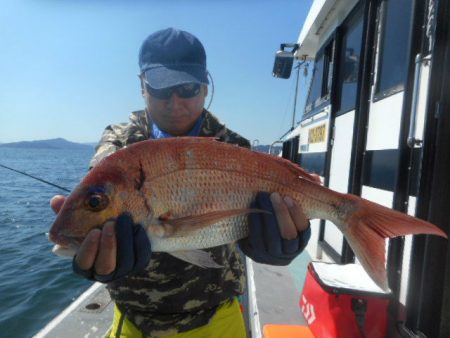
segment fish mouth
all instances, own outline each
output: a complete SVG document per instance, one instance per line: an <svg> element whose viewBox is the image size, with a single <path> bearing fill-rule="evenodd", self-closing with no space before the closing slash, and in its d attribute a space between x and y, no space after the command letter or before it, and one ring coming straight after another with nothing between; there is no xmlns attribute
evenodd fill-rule
<svg viewBox="0 0 450 338"><path fill-rule="evenodd" d="M53 253L59 256L70 257L74 256L78 250L84 238L85 237L69 236L60 234L56 234L51 231L48 236L49 240L56 244L55 245L52 250Z"/></svg>
<svg viewBox="0 0 450 338"><path fill-rule="evenodd" d="M65 246L75 245L78 246L81 244L84 239L84 236L70 236L58 233L53 233L55 232L50 231L48 235L49 240L53 242L58 245Z"/></svg>
<svg viewBox="0 0 450 338"><path fill-rule="evenodd" d="M58 244L55 244L52 250L53 253L58 256L67 257L71 257L75 256L78 250L79 246L71 245L66 246L62 246Z"/></svg>

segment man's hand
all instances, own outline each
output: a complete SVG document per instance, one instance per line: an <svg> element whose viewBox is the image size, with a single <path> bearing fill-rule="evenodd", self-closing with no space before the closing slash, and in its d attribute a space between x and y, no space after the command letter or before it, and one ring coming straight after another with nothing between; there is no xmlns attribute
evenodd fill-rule
<svg viewBox="0 0 450 338"><path fill-rule="evenodd" d="M261 192L257 194L255 201L251 204L251 208L261 209L272 212L271 214L263 213L253 213L249 215L249 237L239 241L239 246L244 253L255 261L261 263L275 265L287 265L304 250L309 240L311 233L309 223L300 206L296 205L294 201L289 197L282 198L278 193L273 193Z"/></svg>
<svg viewBox="0 0 450 338"><path fill-rule="evenodd" d="M131 215L125 213L120 215L115 223L111 221L104 224L102 229L95 229L91 230L83 241L72 263L74 272L88 279L103 282L109 282L127 275L140 272L147 266L151 256L151 246L147 234L142 226L133 222ZM64 201L64 196L58 195L51 199L50 204L55 213L58 213Z"/></svg>

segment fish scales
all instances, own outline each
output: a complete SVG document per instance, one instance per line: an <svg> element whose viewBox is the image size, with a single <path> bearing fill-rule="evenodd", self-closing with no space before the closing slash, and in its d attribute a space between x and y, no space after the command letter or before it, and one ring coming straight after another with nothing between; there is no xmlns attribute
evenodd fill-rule
<svg viewBox="0 0 450 338"><path fill-rule="evenodd" d="M300 205L308 218L320 218L332 221L347 239L355 254L372 279L383 289L388 289L385 266L385 239L410 234L432 234L447 238L446 234L435 225L349 194L338 193L320 185L315 178L296 165L287 160L206 138L181 137L177 138L138 142L107 157L89 172L79 185L67 198L49 232L49 238L63 249L71 246L76 248L91 229L102 226L107 220L113 220L124 212L131 213L135 222L142 224L148 231L153 250L169 252L174 255L179 251L205 248L233 242L248 235L247 213L256 211L248 208L259 191L277 192L284 196L290 196Z"/></svg>
<svg viewBox="0 0 450 338"><path fill-rule="evenodd" d="M162 157L158 156L150 158L144 164L152 169L152 175L147 177L145 196L148 196L148 204L152 205L154 213L158 215L164 214L170 211L171 217L175 218L190 215L194 216L213 211L228 209L237 209L249 205L258 191L278 191L292 195L295 199L300 200L301 195L286 187L293 181L286 174L292 175L289 169L280 175L279 165L272 169L263 158L247 162L243 157L233 154L240 148L232 147L227 147L211 154L205 153L203 147L195 144L183 144L170 151L164 150ZM247 217L239 216L214 224L207 228L194 231L189 236L165 238L162 242L157 238L152 238L152 246L155 251L169 251L210 247L228 243L246 237L248 233ZM158 166L157 163L168 163L167 167ZM245 156L246 151L240 155Z"/></svg>
<svg viewBox="0 0 450 338"><path fill-rule="evenodd" d="M257 191L258 185L245 174L239 174L218 170L195 170L190 169L172 173L152 181L148 188L149 204L153 206L154 213L160 215L170 211L171 217L176 218L188 215L195 216L214 211L242 208L244 206L249 206ZM186 249L195 249L220 245L246 237L248 233L247 216L236 216L193 232L189 236L167 238L160 242L156 237L152 242L152 247L157 251L170 251ZM271 190L275 188L275 184L269 185L263 180L258 186ZM253 183L252 189L247 188Z"/></svg>

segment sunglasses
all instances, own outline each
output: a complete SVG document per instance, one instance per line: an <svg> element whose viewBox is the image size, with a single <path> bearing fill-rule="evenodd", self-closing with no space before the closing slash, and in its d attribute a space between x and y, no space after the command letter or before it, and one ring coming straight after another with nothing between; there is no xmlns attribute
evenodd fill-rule
<svg viewBox="0 0 450 338"><path fill-rule="evenodd" d="M161 100L168 100L175 92L178 97L186 99L194 97L198 95L200 91L201 85L196 83L189 83L162 89L155 89L151 87L148 83L145 83L148 92L151 96Z"/></svg>

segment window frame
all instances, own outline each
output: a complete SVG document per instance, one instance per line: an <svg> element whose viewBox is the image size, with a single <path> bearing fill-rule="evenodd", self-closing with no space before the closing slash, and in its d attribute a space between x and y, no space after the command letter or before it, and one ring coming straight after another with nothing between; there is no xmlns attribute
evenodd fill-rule
<svg viewBox="0 0 450 338"><path fill-rule="evenodd" d="M335 66L337 75L335 80L336 82L335 88L336 104L335 117L340 116L356 109L358 105L357 98L359 97L361 72L361 60L363 57L364 48L363 44L364 28L364 14L362 6L357 6L339 28L339 44L338 53L339 55ZM345 60L345 51L343 47L343 41L349 30L356 27L360 22L362 30L359 53L358 69L357 76L355 96L355 102L353 108L342 110L342 83L340 81L343 71L342 67L343 67L342 61Z"/></svg>
<svg viewBox="0 0 450 338"><path fill-rule="evenodd" d="M332 84L334 80L335 56L334 54L335 50L335 33L333 33L325 42L316 54L314 64L315 66L317 60L321 57L323 57L323 64L321 77L320 92L321 92L320 97L308 104L308 97L305 104L304 113L302 117L302 121L314 115L317 111L321 110L326 106L330 104L330 100L332 91ZM333 64L333 69L331 69L331 79L327 80L330 75L330 64ZM311 87L313 79L312 79L308 90L310 91L312 87ZM327 55L329 51L331 51L331 55ZM331 86L328 89L328 84Z"/></svg>

